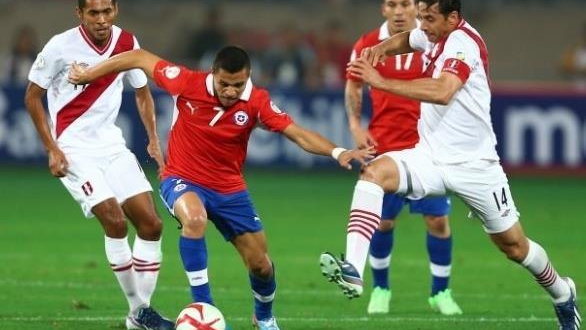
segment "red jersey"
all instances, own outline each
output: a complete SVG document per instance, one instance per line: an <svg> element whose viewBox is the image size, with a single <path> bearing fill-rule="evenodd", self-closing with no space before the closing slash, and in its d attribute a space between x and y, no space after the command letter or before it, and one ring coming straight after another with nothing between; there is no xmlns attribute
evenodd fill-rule
<svg viewBox="0 0 586 330"><path fill-rule="evenodd" d="M417 129L417 124L420 114L420 102L387 92L371 88L369 92L372 104L372 116L369 126L369 132L378 144L377 151L381 153L414 147L419 140ZM409 80L421 77L423 69L422 53L417 52L392 56L387 58L384 64L380 63L374 68L385 78ZM390 37L386 21L381 27L363 35L355 44L352 55L352 60L359 56L363 48L373 46ZM361 81L348 73L346 78L355 81Z"/></svg>
<svg viewBox="0 0 586 330"><path fill-rule="evenodd" d="M246 156L248 141L252 130L259 124L274 132L281 132L294 121L273 104L267 91L253 86L249 79L239 101L227 108L223 107L215 95L212 73L192 71L165 61L158 61L154 71L154 79L157 85L173 95L175 106L173 122L169 137L166 165L162 177L176 176L222 193L232 193L246 189L246 184L243 177L242 168Z"/></svg>

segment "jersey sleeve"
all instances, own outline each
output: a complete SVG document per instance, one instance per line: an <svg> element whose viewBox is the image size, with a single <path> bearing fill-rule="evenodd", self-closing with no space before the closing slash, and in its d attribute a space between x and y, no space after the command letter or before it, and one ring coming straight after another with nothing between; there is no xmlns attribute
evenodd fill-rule
<svg viewBox="0 0 586 330"><path fill-rule="evenodd" d="M155 66L154 75L154 80L156 85L170 93L172 95L180 95L187 89L189 78L193 75L192 71L182 66L178 66L170 62L161 59Z"/></svg>
<svg viewBox="0 0 586 330"><path fill-rule="evenodd" d="M358 39L354 45L350 58L350 61L353 61L359 57L364 47L364 36L363 36L359 39ZM361 79L352 75L348 72L346 74L346 79L349 80L359 82L363 81Z"/></svg>
<svg viewBox="0 0 586 330"><path fill-rule="evenodd" d="M37 56L29 72L28 80L47 90L51 83L64 65L57 39L58 38L54 37L48 41L42 50Z"/></svg>
<svg viewBox="0 0 586 330"><path fill-rule="evenodd" d="M442 72L448 72L456 75L464 84L470 75L471 70L480 60L478 46L472 41L463 32L456 31L450 35L446 41L442 55L443 63L438 63L438 66L442 66Z"/></svg>
<svg viewBox="0 0 586 330"><path fill-rule="evenodd" d="M261 124L268 130L272 132L281 132L288 126L294 122L292 118L287 114L280 109L276 104L274 104L267 92L263 91L259 97L259 107L258 118Z"/></svg>
<svg viewBox="0 0 586 330"><path fill-rule="evenodd" d="M132 69L127 72L127 76L126 77L128 81L133 88L139 88L143 87L147 84L148 80L146 74L140 69ZM133 49L140 49L140 46L136 38L136 37L133 36L134 41L134 45Z"/></svg>
<svg viewBox="0 0 586 330"><path fill-rule="evenodd" d="M428 40L424 32L419 28L414 28L416 29L411 30L409 34L409 41L410 47L414 49L415 50L421 51L425 51L426 47L428 43Z"/></svg>

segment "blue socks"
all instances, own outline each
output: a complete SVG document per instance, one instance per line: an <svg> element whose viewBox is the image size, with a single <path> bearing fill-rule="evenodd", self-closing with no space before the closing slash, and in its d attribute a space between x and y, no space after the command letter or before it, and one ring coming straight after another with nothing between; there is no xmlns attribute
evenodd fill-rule
<svg viewBox="0 0 586 330"><path fill-rule="evenodd" d="M452 246L452 237L450 236L446 238L440 238L433 236L427 232L427 248L430 259L430 266L432 273L432 288L431 295L433 296L442 291L448 288L451 268Z"/></svg>
<svg viewBox="0 0 586 330"><path fill-rule="evenodd" d="M370 252L371 257L378 259L385 259L389 257L393 248L394 240L393 229L387 232L382 232L377 229L374 233L371 241ZM389 290L390 285L389 272L389 263L382 261L380 267L371 264L374 286Z"/></svg>
<svg viewBox="0 0 586 330"><path fill-rule="evenodd" d="M272 317L272 306L275 295L276 287L274 264L273 267L273 273L271 277L267 279L263 279L256 276L252 274L249 274L250 284L253 292L255 303L255 315L258 320L264 320L268 319Z"/></svg>
<svg viewBox="0 0 586 330"><path fill-rule="evenodd" d="M191 287L191 294L194 302L203 302L213 304L207 273L207 250L205 240L205 238L194 239L181 236L179 242L179 249L185 271Z"/></svg>

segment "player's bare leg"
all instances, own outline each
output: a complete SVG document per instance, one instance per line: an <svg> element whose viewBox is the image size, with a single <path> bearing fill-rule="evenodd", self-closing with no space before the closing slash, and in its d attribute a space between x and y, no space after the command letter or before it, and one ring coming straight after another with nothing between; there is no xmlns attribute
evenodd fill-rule
<svg viewBox="0 0 586 330"><path fill-rule="evenodd" d="M516 222L512 227L503 232L490 235L491 239L508 258L522 265L533 274L538 284L542 286L551 296L560 327L560 329L579 329L581 324L581 319L576 302L576 289L573 281L569 278L560 277L552 265L545 250L537 243L532 241L526 237L520 223Z"/></svg>
<svg viewBox="0 0 586 330"><path fill-rule="evenodd" d="M272 306L275 296L276 289L275 272L274 266L268 255L267 248L266 237L263 231L252 233L246 233L235 236L232 242L240 254L246 267L249 271L250 282L254 297L255 303L255 311L253 315L253 324L261 330L279 330L278 326L272 312Z"/></svg>

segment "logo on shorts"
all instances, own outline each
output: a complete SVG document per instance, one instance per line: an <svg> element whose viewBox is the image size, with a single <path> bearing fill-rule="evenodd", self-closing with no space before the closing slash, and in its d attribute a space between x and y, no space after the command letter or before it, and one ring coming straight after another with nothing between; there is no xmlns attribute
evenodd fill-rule
<svg viewBox="0 0 586 330"><path fill-rule="evenodd" d="M180 68L176 66L168 66L162 69L166 78L170 79L174 79L178 76L180 72Z"/></svg>
<svg viewBox="0 0 586 330"><path fill-rule="evenodd" d="M254 217L254 221L260 222L261 221L260 217L256 216Z"/></svg>
<svg viewBox="0 0 586 330"><path fill-rule="evenodd" d="M180 183L178 184L174 187L174 191L177 192L179 192L187 188L187 185L183 183Z"/></svg>
<svg viewBox="0 0 586 330"><path fill-rule="evenodd" d="M88 181L86 181L81 187L81 188L86 196L90 196L93 192L93 188L90 182Z"/></svg>
<svg viewBox="0 0 586 330"><path fill-rule="evenodd" d="M234 121L237 125L242 126L243 126L247 123L249 118L247 113L241 110L234 114Z"/></svg>

